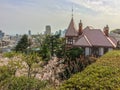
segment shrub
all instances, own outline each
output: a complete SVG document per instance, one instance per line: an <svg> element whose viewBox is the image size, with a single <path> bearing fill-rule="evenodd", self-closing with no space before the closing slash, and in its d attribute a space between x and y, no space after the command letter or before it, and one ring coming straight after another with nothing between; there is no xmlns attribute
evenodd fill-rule
<svg viewBox="0 0 120 90"><path fill-rule="evenodd" d="M17 77L13 78L9 87L9 90L40 90L40 89L45 87L47 83L45 82L43 82L37 79L24 77Z"/></svg>
<svg viewBox="0 0 120 90"><path fill-rule="evenodd" d="M72 48L66 51L66 56L70 58L68 59L75 60L77 58L81 57L80 56L83 52L84 51L80 48L75 47L73 48Z"/></svg>
<svg viewBox="0 0 120 90"><path fill-rule="evenodd" d="M120 51L114 51L110 52L105 55L99 59L98 58L97 62L87 67L84 71L74 75L69 80L65 81L63 85L60 88L60 90L118 90L120 87L120 58L119 60L120 56Z"/></svg>
<svg viewBox="0 0 120 90"><path fill-rule="evenodd" d="M4 57L11 58L15 56L16 55L18 54L15 52L6 52L8 53L4 53L3 56Z"/></svg>

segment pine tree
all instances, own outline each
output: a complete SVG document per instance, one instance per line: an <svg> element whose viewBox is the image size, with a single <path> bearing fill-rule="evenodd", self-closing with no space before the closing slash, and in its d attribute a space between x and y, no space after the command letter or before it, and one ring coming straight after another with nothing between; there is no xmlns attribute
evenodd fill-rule
<svg viewBox="0 0 120 90"><path fill-rule="evenodd" d="M15 48L15 51L18 52L18 51L21 52L25 52L26 50L30 45L28 40L28 36L27 35L23 35L19 42L18 43Z"/></svg>

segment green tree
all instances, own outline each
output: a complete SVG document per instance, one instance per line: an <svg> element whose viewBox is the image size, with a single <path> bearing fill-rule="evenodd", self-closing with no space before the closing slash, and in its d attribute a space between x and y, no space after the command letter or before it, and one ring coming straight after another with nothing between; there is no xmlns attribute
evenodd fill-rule
<svg viewBox="0 0 120 90"><path fill-rule="evenodd" d="M51 56L52 56L56 55L58 58L62 58L64 56L65 50L65 39L60 37L60 33L58 33L54 35L40 35L40 33L37 37L36 35L36 41L39 42L39 46L40 50L38 51L43 60L47 61L50 60Z"/></svg>
<svg viewBox="0 0 120 90"><path fill-rule="evenodd" d="M8 86L10 85L11 78L15 77L16 72L21 66L21 62L17 61L10 60L8 63L8 65L2 66L0 68L0 90L8 90Z"/></svg>
<svg viewBox="0 0 120 90"><path fill-rule="evenodd" d="M42 61L41 57L39 57L37 53L29 53L31 54L26 54L28 55L24 54L23 58L22 58L25 63L26 63L28 68L27 72L28 78L31 78L33 74L34 78L37 73L39 68L40 70L40 67L39 62ZM37 71L34 70L38 69L37 70Z"/></svg>
<svg viewBox="0 0 120 90"><path fill-rule="evenodd" d="M39 90L43 88L47 85L47 81L41 81L35 78L36 74L39 72L40 66L39 61L40 63L41 59L38 55L37 53L32 53L28 54L20 54L20 56L17 56L23 60L18 61L16 60L12 60L12 58L9 59L11 59L8 63L8 64L4 66L0 66L0 90ZM26 68L27 66L27 75L18 77L15 75L17 70L19 69ZM27 63L26 64L24 67L23 63Z"/></svg>
<svg viewBox="0 0 120 90"><path fill-rule="evenodd" d="M82 55L83 51L81 48L73 47L75 48L72 48L66 51L66 56L71 60L75 60L76 58L80 58L80 55Z"/></svg>
<svg viewBox="0 0 120 90"><path fill-rule="evenodd" d="M59 58L65 58L65 38L58 38L57 41L57 46L55 52L56 56Z"/></svg>
<svg viewBox="0 0 120 90"><path fill-rule="evenodd" d="M25 52L30 45L30 43L28 39L28 36L27 35L23 35L22 37L16 46L15 49L16 52Z"/></svg>
<svg viewBox="0 0 120 90"><path fill-rule="evenodd" d="M50 60L51 55L50 46L50 41L51 43L50 39L50 35L46 35L48 36L44 36L46 37L43 39L41 44L39 53L43 60L47 61Z"/></svg>

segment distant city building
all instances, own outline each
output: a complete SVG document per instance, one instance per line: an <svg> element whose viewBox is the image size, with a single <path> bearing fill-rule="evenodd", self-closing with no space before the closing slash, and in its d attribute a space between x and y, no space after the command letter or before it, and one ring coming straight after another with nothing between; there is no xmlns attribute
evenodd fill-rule
<svg viewBox="0 0 120 90"><path fill-rule="evenodd" d="M65 34L67 30L65 29L66 30L62 30L61 33L61 37L65 37Z"/></svg>
<svg viewBox="0 0 120 90"><path fill-rule="evenodd" d="M8 41L12 38L11 37L10 35L4 35L4 38L3 36L2 40L7 41Z"/></svg>
<svg viewBox="0 0 120 90"><path fill-rule="evenodd" d="M16 38L20 37L18 36L20 35L16 34Z"/></svg>
<svg viewBox="0 0 120 90"><path fill-rule="evenodd" d="M60 34L60 37L65 37L66 29L64 30L60 30L55 32L56 36L58 34Z"/></svg>
<svg viewBox="0 0 120 90"><path fill-rule="evenodd" d="M28 39L29 43L32 43L33 37L32 39L31 30L29 30L28 33Z"/></svg>
<svg viewBox="0 0 120 90"><path fill-rule="evenodd" d="M31 35L31 30L29 30L28 33L28 35L32 36Z"/></svg>
<svg viewBox="0 0 120 90"><path fill-rule="evenodd" d="M51 35L51 26L49 25L46 26L45 34L47 35Z"/></svg>
<svg viewBox="0 0 120 90"><path fill-rule="evenodd" d="M0 30L0 38L1 40L4 36L4 32L3 34L2 30Z"/></svg>

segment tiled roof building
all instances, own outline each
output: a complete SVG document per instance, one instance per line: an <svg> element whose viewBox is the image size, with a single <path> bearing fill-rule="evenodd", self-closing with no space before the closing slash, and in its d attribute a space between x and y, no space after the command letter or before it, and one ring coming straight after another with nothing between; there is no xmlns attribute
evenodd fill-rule
<svg viewBox="0 0 120 90"><path fill-rule="evenodd" d="M95 55L100 56L107 52L108 51L112 50L117 47L117 40L113 37L109 36L109 29L108 25L105 27L104 27L103 31L99 29L94 29L93 27L89 26L87 26L87 27L83 29L83 25L80 19L79 27L78 31L75 27L75 25L73 17L72 17L71 21L69 25L65 35L66 41L66 48L68 49L74 47L79 47L83 48L85 56L90 55Z"/></svg>

